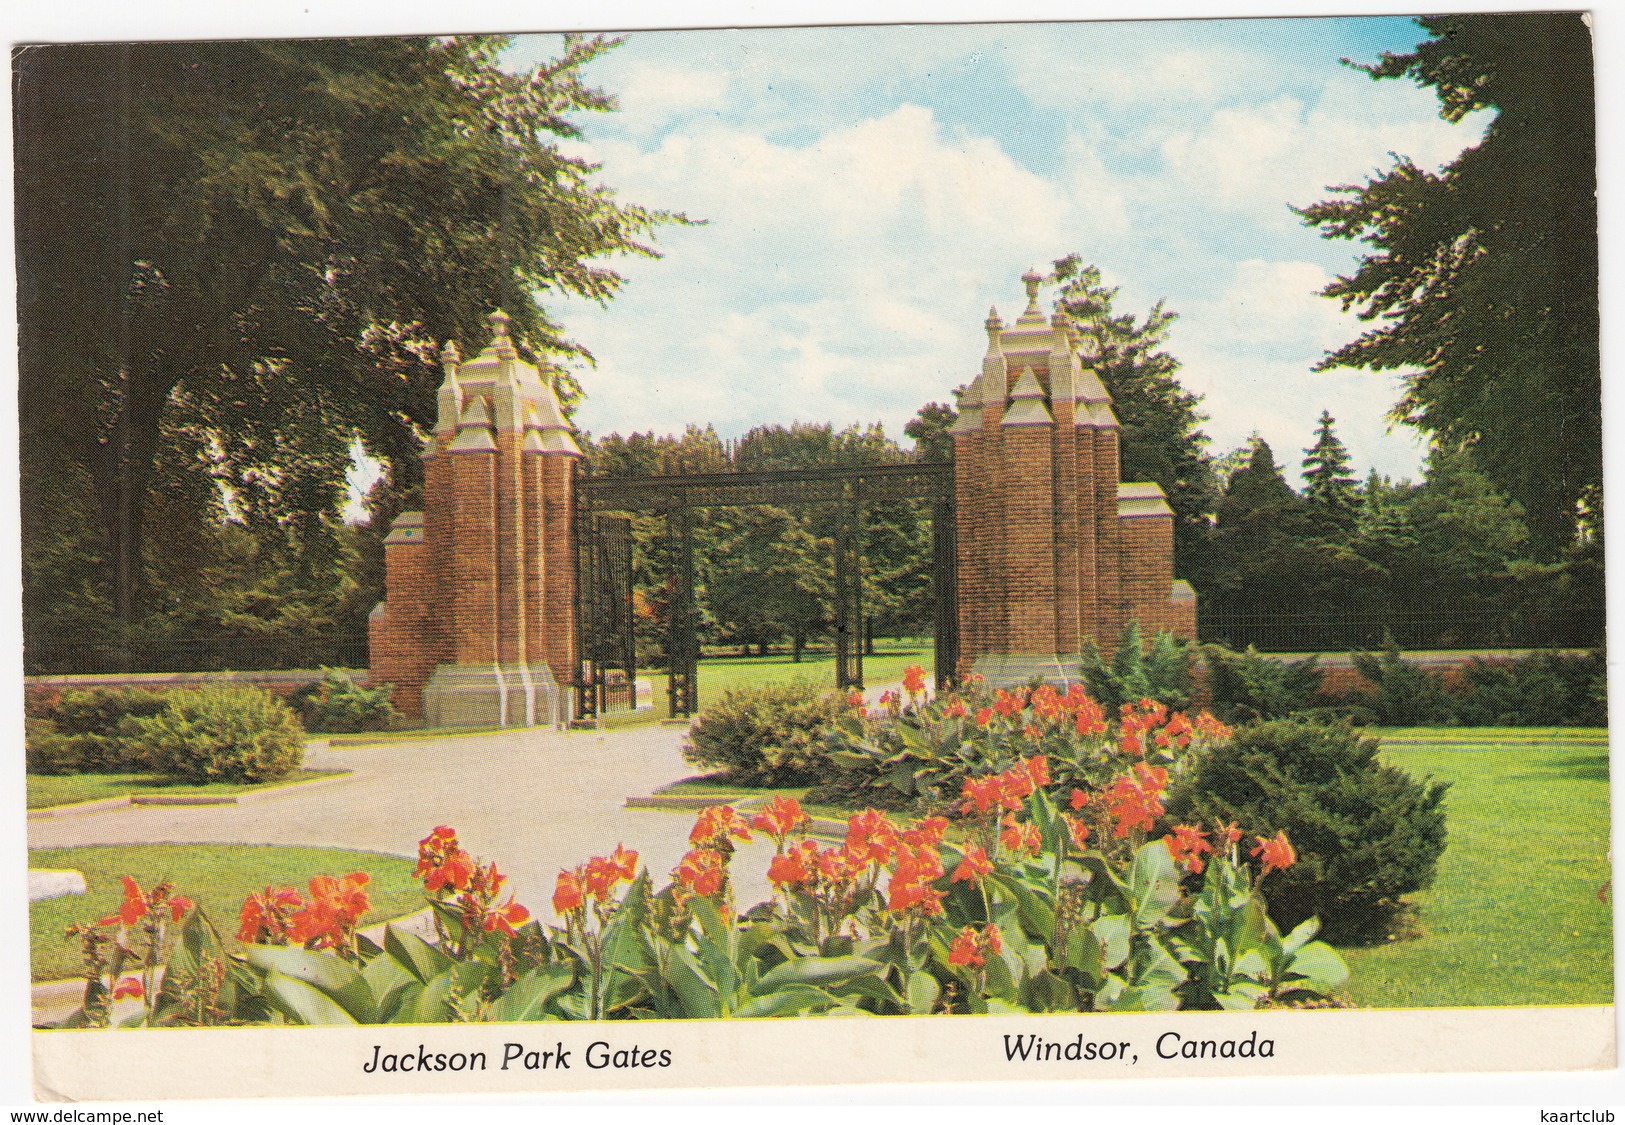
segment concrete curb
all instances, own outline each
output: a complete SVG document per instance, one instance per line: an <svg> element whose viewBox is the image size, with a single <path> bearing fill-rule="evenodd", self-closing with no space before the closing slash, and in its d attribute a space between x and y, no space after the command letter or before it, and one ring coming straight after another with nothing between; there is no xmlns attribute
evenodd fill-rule
<svg viewBox="0 0 1625 1125"><path fill-rule="evenodd" d="M213 795L206 794L152 795L129 795L64 805L48 806L28 811L28 820L93 813L128 806L214 806L244 804L351 780L353 773L345 771L336 775L292 782L237 794Z"/></svg>
<svg viewBox="0 0 1625 1125"><path fill-rule="evenodd" d="M624 808L687 810L695 811L718 805L731 805L742 809L760 804L765 799L758 797L747 797L732 799L723 794L689 796L685 795L655 795L625 798Z"/></svg>

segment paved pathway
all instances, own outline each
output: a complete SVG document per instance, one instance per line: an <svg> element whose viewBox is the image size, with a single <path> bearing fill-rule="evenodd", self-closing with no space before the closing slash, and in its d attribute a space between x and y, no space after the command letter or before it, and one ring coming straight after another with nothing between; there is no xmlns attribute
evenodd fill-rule
<svg viewBox="0 0 1625 1125"><path fill-rule="evenodd" d="M637 851L659 887L687 849L693 812L626 809L625 798L644 795L696 772L681 757L682 726L649 725L604 732L518 731L331 749L313 749L306 757L307 767L351 769L350 779L238 806L137 806L32 820L29 824L30 847L152 843L234 843L320 846L415 857L417 841L438 824L454 826L464 847L479 857L496 860L517 898L551 921L550 900L557 872L622 844ZM772 845L751 844L735 860L741 907L767 895L764 873Z"/></svg>
<svg viewBox="0 0 1625 1125"><path fill-rule="evenodd" d="M516 731L313 750L306 754L307 767L350 769L349 779L237 806L133 806L29 821L30 847L155 843L242 843L333 847L415 857L417 841L439 823L454 826L464 847L482 859L493 859L510 878L509 889L538 916L551 921L551 896L558 870L610 852L618 842L636 850L660 887L686 850L693 812L624 808L624 802L696 773L681 756L682 726L653 724L610 731ZM760 840L744 846L735 861L736 903L743 908L768 896L765 874L772 844ZM871 702L901 684L878 684L864 692Z"/></svg>

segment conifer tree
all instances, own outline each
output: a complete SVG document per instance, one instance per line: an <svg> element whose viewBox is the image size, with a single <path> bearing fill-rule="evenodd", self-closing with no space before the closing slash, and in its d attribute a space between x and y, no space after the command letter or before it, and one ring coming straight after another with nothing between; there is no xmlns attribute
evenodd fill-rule
<svg viewBox="0 0 1625 1125"><path fill-rule="evenodd" d="M1334 433L1335 418L1328 411L1322 411L1316 433L1317 439L1313 447L1307 449L1303 463L1304 495L1312 507L1339 517L1351 516L1357 506L1356 478L1350 473L1350 458L1346 448Z"/></svg>

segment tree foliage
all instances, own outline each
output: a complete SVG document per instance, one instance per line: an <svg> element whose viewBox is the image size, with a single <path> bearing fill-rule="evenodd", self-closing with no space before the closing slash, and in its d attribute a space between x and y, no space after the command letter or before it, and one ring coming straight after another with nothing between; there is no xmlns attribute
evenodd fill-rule
<svg viewBox="0 0 1625 1125"><path fill-rule="evenodd" d="M1302 474L1305 482L1305 498L1318 513L1336 520L1351 518L1357 499L1357 481L1350 472L1350 460L1347 450L1334 431L1335 420L1329 411L1323 411L1317 427L1315 444L1305 451Z"/></svg>
<svg viewBox="0 0 1625 1125"><path fill-rule="evenodd" d="M1095 348L1092 366L1111 396L1120 427L1122 481L1153 481L1162 487L1175 514L1174 543L1175 573L1185 576L1197 567L1219 486L1207 452L1208 438L1199 428L1206 417L1200 411L1201 397L1186 391L1177 378L1180 362L1164 349L1167 333L1178 316L1158 303L1142 318L1113 310L1118 289L1104 285L1099 270L1074 255L1055 261L1051 280L1060 283L1059 307L1079 326Z"/></svg>
<svg viewBox="0 0 1625 1125"><path fill-rule="evenodd" d="M534 298L552 293L608 300L621 278L600 259L614 253L653 254L645 236L672 216L618 203L590 164L561 152L556 139L578 135L569 115L612 108L612 99L584 84L579 71L612 43L571 37L558 58L520 75L496 65L506 39L479 37L85 45L22 48L16 58L17 239L20 285L20 398L24 513L38 513L62 497L78 515L95 505L94 528L62 529L25 514L25 540L40 545L67 540L100 565L94 593L126 627L153 607L153 565L169 548L170 518L196 526L231 519L269 538L282 537L296 575L329 568L353 442L388 464L401 490L416 485L418 442L432 417L437 345L448 338L482 342L490 308L505 306L527 359L573 348ZM187 511L163 501L176 481L186 481Z"/></svg>
<svg viewBox="0 0 1625 1125"><path fill-rule="evenodd" d="M1354 271L1323 290L1372 325L1359 338L1326 355L1319 368L1354 367L1403 372L1405 389L1391 416L1433 434L1438 443L1467 449L1496 486L1523 505L1538 555L1550 560L1573 543L1582 516L1595 526L1601 505L1601 439L1595 110L1591 37L1579 12L1435 16L1417 21L1430 38L1413 49L1360 68L1376 79L1407 78L1436 91L1444 119L1454 122L1480 110L1493 114L1482 139L1436 174L1401 156L1390 170L1362 184L1331 187L1334 197L1297 212L1326 238L1362 240L1372 248Z"/></svg>

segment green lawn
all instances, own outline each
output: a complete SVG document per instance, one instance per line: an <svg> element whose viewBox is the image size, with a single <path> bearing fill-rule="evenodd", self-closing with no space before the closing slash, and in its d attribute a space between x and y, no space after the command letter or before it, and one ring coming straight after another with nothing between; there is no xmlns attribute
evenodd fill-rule
<svg viewBox="0 0 1625 1125"><path fill-rule="evenodd" d="M299 770L283 780L265 785L218 783L195 785L182 784L160 775L126 774L27 775L27 807L31 809L132 795L162 795L171 796L194 795L224 796L332 776L344 771L322 770Z"/></svg>
<svg viewBox="0 0 1625 1125"><path fill-rule="evenodd" d="M335 849L241 845L167 845L101 846L29 850L29 867L80 870L87 880L87 893L44 900L30 905L31 977L36 981L70 978L81 972L77 943L63 938L66 927L77 922L92 922L115 911L122 898L121 875L129 874L146 889L167 876L179 893L196 901L229 944L234 944L238 913L245 896L268 886L292 886L303 894L312 875L366 871L371 877L368 892L372 909L363 922L368 925L414 912L425 904L421 886L411 877L416 864L411 859Z"/></svg>
<svg viewBox="0 0 1625 1125"><path fill-rule="evenodd" d="M824 652L807 652L800 663L794 663L788 653L761 657L713 657L702 660L698 667L699 704L702 709L720 699L725 691L801 680L833 690L835 682L833 654ZM934 651L928 638L916 641L877 642L875 655L863 657L865 684L882 684L900 681L908 665L918 664L926 671L928 682L934 667ZM667 677L663 671L641 671L640 675L651 680L656 714L662 718L666 715Z"/></svg>
<svg viewBox="0 0 1625 1125"><path fill-rule="evenodd" d="M1374 732L1384 739L1385 759L1419 777L1428 774L1453 783L1446 799L1449 840L1433 889L1413 896L1422 936L1373 948L1344 950L1351 969L1349 992L1358 1005L1376 1007L1608 1004L1613 1000L1611 905L1597 896L1609 876L1608 746L1604 730L1566 730L1433 728Z"/></svg>

